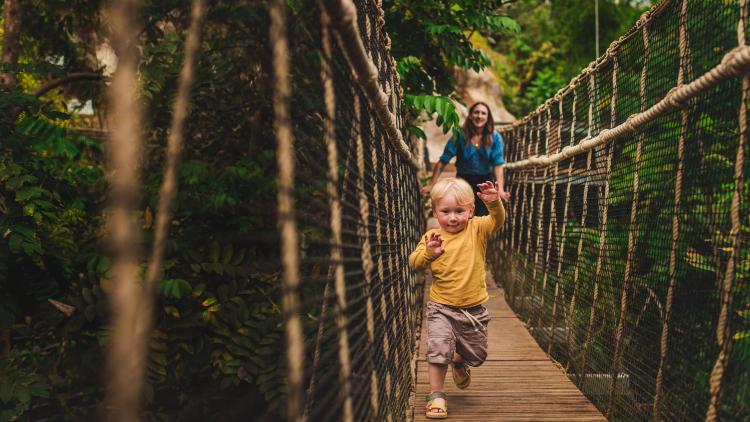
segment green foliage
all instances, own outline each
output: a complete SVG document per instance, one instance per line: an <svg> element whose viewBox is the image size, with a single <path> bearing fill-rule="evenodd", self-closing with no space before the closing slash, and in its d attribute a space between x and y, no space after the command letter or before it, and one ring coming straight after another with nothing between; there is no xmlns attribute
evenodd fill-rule
<svg viewBox="0 0 750 422"><path fill-rule="evenodd" d="M502 1L453 0L449 2L413 1L406 2L398 0L384 2L386 28L393 42L392 52L397 61L404 90L411 95L420 92L436 93L446 95L453 91L453 78L451 74L451 65L478 71L491 64L487 54L473 46L469 40L474 31L486 31L494 33L519 33L519 27L514 20L501 14Z"/></svg>
<svg viewBox="0 0 750 422"><path fill-rule="evenodd" d="M34 367L35 353L29 350L18 354L12 360L0 359L0 377L3 381L0 385L0 402L3 406L0 410L0 419L8 421L17 419L34 406L32 401L49 398L49 388L43 375L28 371L28 367Z"/></svg>
<svg viewBox="0 0 750 422"><path fill-rule="evenodd" d="M191 116L186 129L185 151L157 305L156 321L149 352L144 420L237 420L251 413L274 421L281 413L281 393L283 389L282 343L276 268L270 263L277 252L267 240L275 225L275 158L271 127L271 86L266 65L267 12L262 4L216 4L211 6L191 103ZM101 15L99 2L23 2L21 83L15 90L0 92L0 168L0 326L12 339L10 354L0 356L0 420L46 417L52 420L93 420L101 400L101 369L109 335L110 262L106 254L106 185L101 140L86 138L70 127L82 124L78 117L64 113L69 96L92 100L99 112L100 84L73 84L38 99L29 94L45 80L80 71L92 71L94 38ZM144 245L150 245L167 135L189 13L189 2L156 1L144 4L140 77L146 112L146 151L141 162L144 188L139 212L132 217L140 220L145 234ZM300 44L294 54L318 52ZM308 101L314 95L297 93L295 100Z"/></svg>
<svg viewBox="0 0 750 422"><path fill-rule="evenodd" d="M451 130L462 132L459 115L450 99L446 97L427 95L411 95L407 94L405 97L405 102L412 110L423 111L431 116L437 114L436 124L442 127L443 132L446 133ZM425 133L418 128L412 125L408 125L407 129L422 139L426 139Z"/></svg>
<svg viewBox="0 0 750 422"><path fill-rule="evenodd" d="M503 89L505 104L511 113L521 117L530 112L563 87L596 57L594 25L594 2L587 0L557 0L546 2L531 0L522 0L508 5L506 11L523 29L518 36L508 37L498 32L490 34L492 48L503 56L504 60L497 60L493 69L497 75ZM603 54L608 45L632 27L640 15L649 5L643 1L628 1L600 0L600 49L599 54Z"/></svg>

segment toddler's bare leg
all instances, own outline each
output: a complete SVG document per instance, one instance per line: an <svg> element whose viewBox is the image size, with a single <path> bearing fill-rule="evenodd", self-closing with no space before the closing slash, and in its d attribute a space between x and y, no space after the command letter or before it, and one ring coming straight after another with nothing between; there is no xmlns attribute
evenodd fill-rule
<svg viewBox="0 0 750 422"><path fill-rule="evenodd" d="M444 382L447 371L448 365L445 364L441 365L442 364L429 363L428 370L428 374L431 390L431 392L443 391L444 387Z"/></svg>

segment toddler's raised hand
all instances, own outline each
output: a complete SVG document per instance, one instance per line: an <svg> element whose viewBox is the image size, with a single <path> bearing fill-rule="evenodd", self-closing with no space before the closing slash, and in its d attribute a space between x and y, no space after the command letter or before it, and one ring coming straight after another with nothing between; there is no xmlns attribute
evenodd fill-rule
<svg viewBox="0 0 750 422"><path fill-rule="evenodd" d="M499 200L499 193L497 187L494 183L490 181L486 181L477 185L480 191L476 194L482 201L487 202L493 202Z"/></svg>
<svg viewBox="0 0 750 422"><path fill-rule="evenodd" d="M425 243L426 247L430 250L437 256L441 255L446 251L442 246L443 241L439 233L433 232L429 236L425 236Z"/></svg>

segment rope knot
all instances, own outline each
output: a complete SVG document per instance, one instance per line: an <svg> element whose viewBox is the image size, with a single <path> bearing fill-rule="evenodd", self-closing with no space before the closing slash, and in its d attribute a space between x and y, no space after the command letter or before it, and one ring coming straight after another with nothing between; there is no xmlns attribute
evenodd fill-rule
<svg viewBox="0 0 750 422"><path fill-rule="evenodd" d="M721 59L721 66L729 69L730 73L737 75L742 73L747 70L748 65L750 61L750 47L744 45L733 48Z"/></svg>
<svg viewBox="0 0 750 422"><path fill-rule="evenodd" d="M629 116L623 124L630 132L635 132L637 128L635 121L640 115L640 113L638 113L630 116Z"/></svg>
<svg viewBox="0 0 750 422"><path fill-rule="evenodd" d="M642 14L641 15L636 25L639 27L643 27L647 25L647 24L650 19L652 11L648 10Z"/></svg>
<svg viewBox="0 0 750 422"><path fill-rule="evenodd" d="M688 105L686 99L682 98L679 98L679 92L680 86L670 88L666 96L667 102L671 107L679 109L684 108Z"/></svg>

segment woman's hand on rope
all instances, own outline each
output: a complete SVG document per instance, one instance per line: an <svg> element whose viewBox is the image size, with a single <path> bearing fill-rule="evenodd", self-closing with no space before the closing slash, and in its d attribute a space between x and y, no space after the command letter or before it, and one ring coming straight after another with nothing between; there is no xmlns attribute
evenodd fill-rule
<svg viewBox="0 0 750 422"><path fill-rule="evenodd" d="M498 187L495 183L491 181L487 181L479 184L477 186L479 189L481 191L476 194L484 203L498 201L500 198L500 192Z"/></svg>
<svg viewBox="0 0 750 422"><path fill-rule="evenodd" d="M510 198L510 193L503 190L502 189L500 185L496 181L497 188L499 192L499 198L503 201L505 202L509 202Z"/></svg>
<svg viewBox="0 0 750 422"><path fill-rule="evenodd" d="M421 188L420 193L424 196L425 196L429 195L432 189L433 185L432 183L429 183Z"/></svg>
<svg viewBox="0 0 750 422"><path fill-rule="evenodd" d="M425 236L425 244L427 249L431 250L436 257L441 255L446 251L442 246L443 240L439 233L433 232L429 236Z"/></svg>

